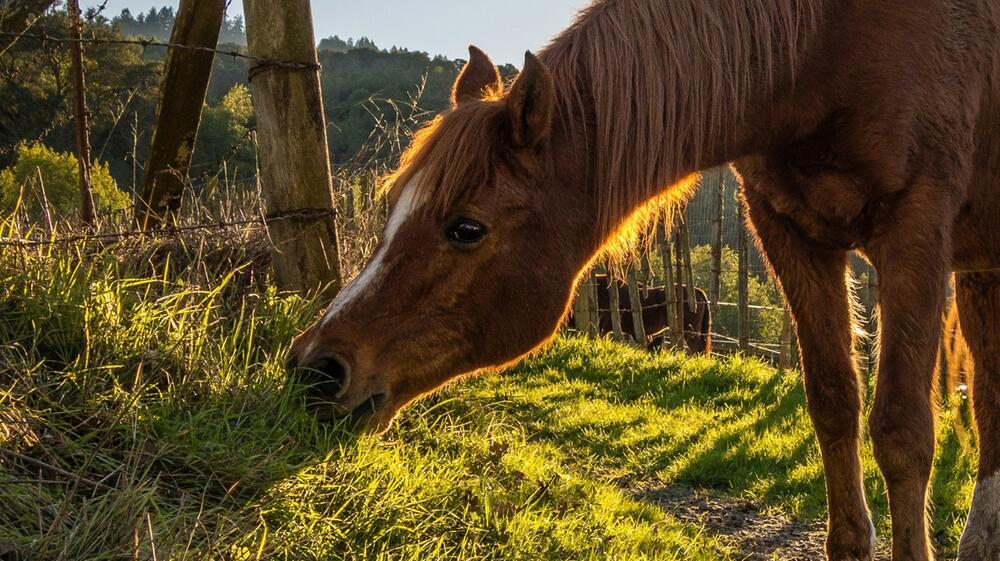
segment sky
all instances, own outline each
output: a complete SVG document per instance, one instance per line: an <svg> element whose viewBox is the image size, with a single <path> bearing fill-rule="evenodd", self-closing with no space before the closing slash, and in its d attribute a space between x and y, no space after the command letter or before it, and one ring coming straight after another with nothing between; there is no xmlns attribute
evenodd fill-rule
<svg viewBox="0 0 1000 561"><path fill-rule="evenodd" d="M468 44L474 44L485 50L499 64L510 63L520 67L525 50L537 50L547 44L554 35L569 25L577 11L587 4L588 0L312 0L317 40L335 34L343 38L367 36L382 48L398 46L454 58L468 58ZM177 5L179 0L108 0L105 14L110 17L119 14L124 7L136 14L153 6ZM230 15L242 14L242 0L233 0L230 7ZM83 6L98 6L102 0L84 0Z"/></svg>

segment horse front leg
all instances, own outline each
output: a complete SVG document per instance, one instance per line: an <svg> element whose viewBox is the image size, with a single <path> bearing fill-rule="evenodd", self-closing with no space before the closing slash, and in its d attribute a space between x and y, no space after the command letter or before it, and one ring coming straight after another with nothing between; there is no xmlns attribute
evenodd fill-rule
<svg viewBox="0 0 1000 561"><path fill-rule="evenodd" d="M979 474L969 518L961 543L959 561L1000 561L1000 335L1000 272L992 273L966 273L957 275L957 294L963 334L973 354L975 370L973 399L980 444Z"/></svg>
<svg viewBox="0 0 1000 561"><path fill-rule="evenodd" d="M927 489L932 467L935 442L933 388L950 263L950 205L938 199L937 190L917 185L884 222L890 224L865 248L880 274L881 348L877 389L870 420L870 428L876 459L887 485L892 523L893 561L927 561L934 558L928 534L927 507Z"/></svg>
<svg viewBox="0 0 1000 561"><path fill-rule="evenodd" d="M874 558L875 536L864 494L860 453L862 399L860 379L852 357L853 343L852 317L846 280L847 252L818 246L804 239L784 217L774 212L765 197L757 194L749 183L744 191L750 217L763 251L782 286L794 317L799 338L801 361L809 410L817 435L824 463L829 516L826 550L830 561L870 561Z"/></svg>

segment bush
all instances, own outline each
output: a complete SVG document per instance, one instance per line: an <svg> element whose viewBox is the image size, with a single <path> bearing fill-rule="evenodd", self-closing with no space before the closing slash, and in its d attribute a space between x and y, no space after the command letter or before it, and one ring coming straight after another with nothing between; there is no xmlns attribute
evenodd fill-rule
<svg viewBox="0 0 1000 561"><path fill-rule="evenodd" d="M18 206L26 210L32 219L40 219L42 212L42 201L46 198L54 217L67 217L77 214L80 208L80 199L77 158L71 153L59 153L39 142L31 145L23 144L18 147L16 162L11 168L0 170L0 207L5 212L10 212ZM106 164L95 163L92 170L93 193L98 212L106 212L129 207L129 196L118 188ZM44 198L39 178L40 174L44 185Z"/></svg>
<svg viewBox="0 0 1000 561"><path fill-rule="evenodd" d="M769 309L784 307L784 300L777 286L770 278L750 275L748 286L748 299L751 306L762 307L751 309L750 317L751 323L749 336L753 340L775 343L780 342L784 315L780 309ZM739 265L737 252L728 246L723 248L720 301L734 303L738 302ZM692 248L691 256L695 285L706 290L711 286L711 246L705 245ZM732 306L722 306L713 320L713 331L733 337L737 336L739 321L739 309Z"/></svg>
<svg viewBox="0 0 1000 561"><path fill-rule="evenodd" d="M253 118L253 108L249 91L243 84L236 84L216 106L206 106L198 133L195 152L195 167L210 164L216 168L223 159L228 160L231 171L236 172L243 169L245 173L254 173L254 155L249 142L244 142L251 127ZM229 152L238 146L234 153Z"/></svg>

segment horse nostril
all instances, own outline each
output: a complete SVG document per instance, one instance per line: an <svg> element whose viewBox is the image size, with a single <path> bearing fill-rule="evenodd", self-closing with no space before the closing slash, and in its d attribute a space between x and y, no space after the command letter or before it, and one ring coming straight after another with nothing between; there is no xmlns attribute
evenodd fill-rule
<svg viewBox="0 0 1000 561"><path fill-rule="evenodd" d="M323 396L331 396L335 399L342 397L347 391L350 381L350 367L345 359L335 355L321 358L302 368L311 374L308 381L313 391Z"/></svg>
<svg viewBox="0 0 1000 561"><path fill-rule="evenodd" d="M299 368L299 360L297 354L292 351L288 351L285 357L285 368L287 372L292 372Z"/></svg>

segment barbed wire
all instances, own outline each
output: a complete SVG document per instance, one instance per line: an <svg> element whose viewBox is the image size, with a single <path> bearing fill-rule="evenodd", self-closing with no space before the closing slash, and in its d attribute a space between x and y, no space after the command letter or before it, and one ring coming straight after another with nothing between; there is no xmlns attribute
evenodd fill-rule
<svg viewBox="0 0 1000 561"><path fill-rule="evenodd" d="M131 238L148 237L152 238L161 237L172 237L185 232L228 229L233 227L260 224L264 223L260 218L251 220L245 220L172 227L146 231L136 230L129 230L117 232L79 234L70 236L47 239L24 239L0 237L0 247L32 248L74 244L82 242L123 240Z"/></svg>
<svg viewBox="0 0 1000 561"><path fill-rule="evenodd" d="M132 229L115 232L97 233L84 233L46 239L27 239L0 237L0 247L12 247L24 249L74 244L83 242L116 241L137 238L152 238L175 237L182 233L202 231L223 230L247 226L266 226L276 222L288 221L299 222L310 222L325 219L335 219L337 212L334 208L315 208L313 209L301 209L272 213L258 218L239 220L219 221L181 226L172 226L151 230Z"/></svg>
<svg viewBox="0 0 1000 561"><path fill-rule="evenodd" d="M251 127L244 132L237 141L232 144L223 152L223 156L213 161L196 163L191 163L190 170L217 169L234 158L239 152L253 137L256 133L256 127ZM199 177L208 177L214 174L205 171L198 173Z"/></svg>
<svg viewBox="0 0 1000 561"><path fill-rule="evenodd" d="M250 70L251 79L264 70L275 68L290 70L300 70L319 71L323 68L318 62L312 61L305 62L270 59L255 56L236 50L165 42L148 39L102 38L94 36L77 39L69 37L48 35L45 31L38 33L20 33L4 31L0 31L0 37L20 39L31 39L39 41L43 44L47 43L68 44L76 43L94 45L129 45L147 48L154 47L210 53L217 56L223 56L247 60L254 63Z"/></svg>
<svg viewBox="0 0 1000 561"><path fill-rule="evenodd" d="M88 9L85 18L88 23L92 23L106 10L109 0L104 0L101 4L95 7Z"/></svg>

